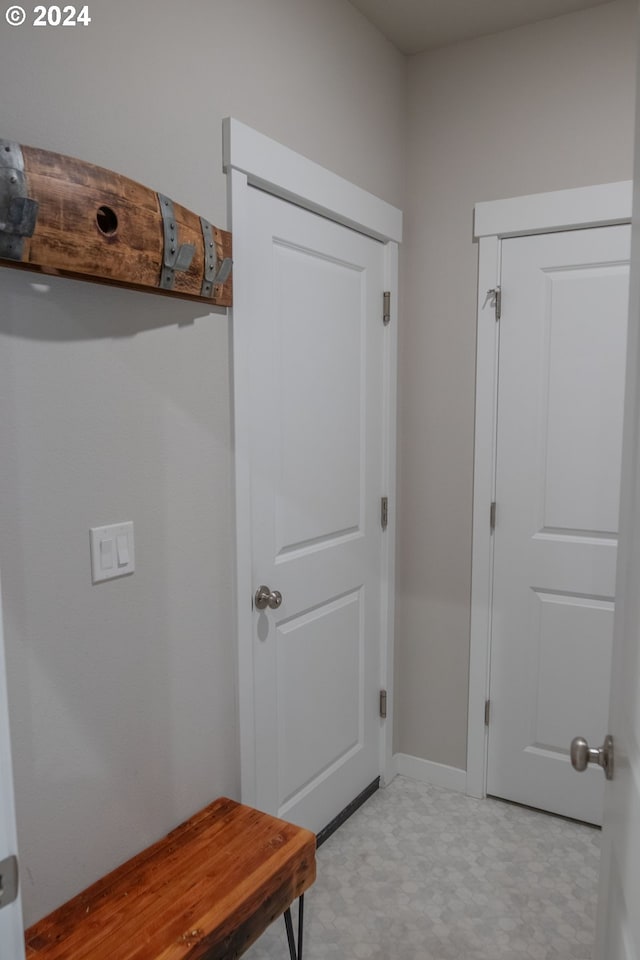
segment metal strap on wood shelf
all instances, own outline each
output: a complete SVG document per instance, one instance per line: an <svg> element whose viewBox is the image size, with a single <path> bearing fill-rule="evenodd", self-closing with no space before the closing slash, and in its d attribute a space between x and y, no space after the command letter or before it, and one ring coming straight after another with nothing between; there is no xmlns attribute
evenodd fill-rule
<svg viewBox="0 0 640 960"><path fill-rule="evenodd" d="M204 245L204 261L203 282L201 290L201 297L213 297L214 285L223 283L227 280L232 268L232 261L230 257L218 262L214 238L214 228L207 220L201 217L200 220L202 229Z"/></svg>
<svg viewBox="0 0 640 960"><path fill-rule="evenodd" d="M22 148L17 142L0 139L0 258L21 261L23 253L24 238L32 236L35 230L38 208L38 202L27 197L27 189Z"/></svg>
<svg viewBox="0 0 640 960"><path fill-rule="evenodd" d="M163 265L161 274L160 289L173 290L176 271L185 271L189 269L195 253L195 245L186 243L180 244L178 236L178 228L174 213L174 208L172 200L164 195L157 193L163 222L164 240Z"/></svg>

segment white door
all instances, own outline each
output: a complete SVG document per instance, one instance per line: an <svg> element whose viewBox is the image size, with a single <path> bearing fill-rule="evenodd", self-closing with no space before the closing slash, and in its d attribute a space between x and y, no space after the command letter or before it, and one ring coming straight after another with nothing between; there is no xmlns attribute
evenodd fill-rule
<svg viewBox="0 0 640 960"><path fill-rule="evenodd" d="M4 642L1 591L0 593L0 863L5 862L7 858L17 855L17 846L11 754L4 650ZM21 903L19 898L0 909L0 957L7 960L24 960L24 941ZM7 886L4 876L0 882L1 887Z"/></svg>
<svg viewBox="0 0 640 960"><path fill-rule="evenodd" d="M637 106L630 302L626 374L619 545L609 725L595 733L591 747L600 747L607 732L614 737L614 777L606 785L596 937L595 960L640 960L640 758L640 232L640 148L640 111Z"/></svg>
<svg viewBox="0 0 640 960"><path fill-rule="evenodd" d="M601 738L607 719L614 604L628 294L629 226L617 226L504 240L502 247L502 316L500 324L493 616L490 685L491 714L489 730L487 793L590 822L601 823L604 783L601 770L591 769L580 779L570 768L567 745L578 732L589 740Z"/></svg>
<svg viewBox="0 0 640 960"><path fill-rule="evenodd" d="M382 530L380 516L383 468L383 244L264 192L249 187L248 210L252 241L243 270L250 281L253 350L249 361L252 402L251 474L253 591L264 585L283 596L279 609L254 610L254 678L257 806L318 831L325 826L379 775L379 705Z"/></svg>

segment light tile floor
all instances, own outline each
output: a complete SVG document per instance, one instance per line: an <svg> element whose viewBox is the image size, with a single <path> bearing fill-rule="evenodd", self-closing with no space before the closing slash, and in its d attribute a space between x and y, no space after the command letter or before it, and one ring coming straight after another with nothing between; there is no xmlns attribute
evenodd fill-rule
<svg viewBox="0 0 640 960"><path fill-rule="evenodd" d="M590 960L593 942L600 832L594 828L494 800L480 801L397 777L388 788L379 791L318 850L318 879L305 898L304 960L501 960ZM284 923L280 918L245 955L250 960L289 960Z"/></svg>

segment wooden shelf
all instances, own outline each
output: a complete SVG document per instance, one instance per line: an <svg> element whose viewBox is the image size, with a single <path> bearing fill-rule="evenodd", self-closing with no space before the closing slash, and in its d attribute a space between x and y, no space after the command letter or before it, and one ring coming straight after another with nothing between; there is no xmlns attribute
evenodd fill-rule
<svg viewBox="0 0 640 960"><path fill-rule="evenodd" d="M68 156L0 139L0 265L20 267L47 274L100 282L194 300L225 307L232 305L232 234L217 227L167 197L118 173Z"/></svg>

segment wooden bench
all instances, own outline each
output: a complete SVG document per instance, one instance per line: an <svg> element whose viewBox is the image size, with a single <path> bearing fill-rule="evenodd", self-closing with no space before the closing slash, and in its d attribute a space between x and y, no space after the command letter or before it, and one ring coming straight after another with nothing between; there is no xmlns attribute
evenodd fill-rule
<svg viewBox="0 0 640 960"><path fill-rule="evenodd" d="M291 959L300 960L302 944L303 894L315 879L315 835L308 831L222 797L158 841L25 931L27 960L232 960L244 953L273 920L284 913ZM295 943L290 908L295 899L300 898L297 948Z"/></svg>

